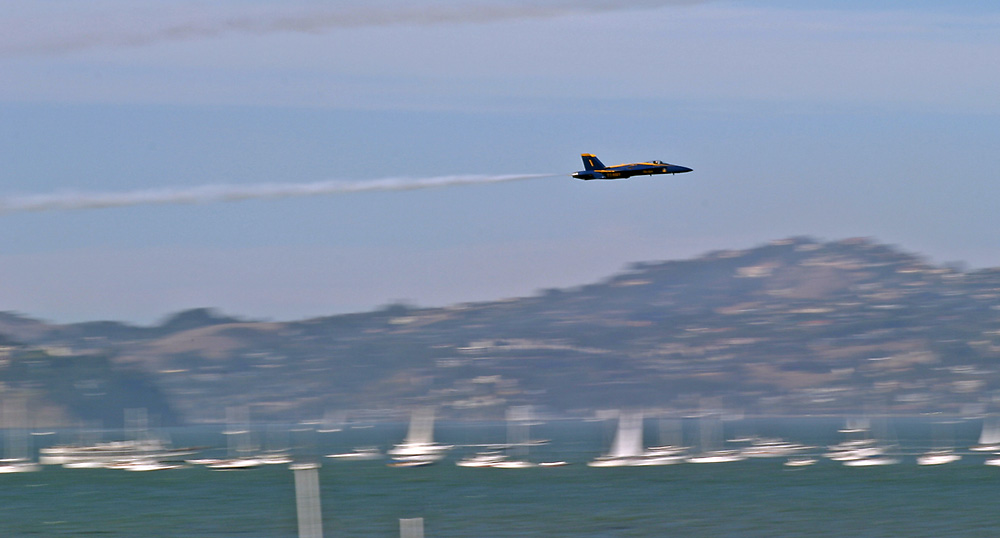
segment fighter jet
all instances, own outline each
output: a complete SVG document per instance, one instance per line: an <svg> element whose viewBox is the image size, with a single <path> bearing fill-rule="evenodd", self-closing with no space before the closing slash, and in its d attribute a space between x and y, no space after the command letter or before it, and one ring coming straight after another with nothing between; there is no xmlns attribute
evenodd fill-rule
<svg viewBox="0 0 1000 538"><path fill-rule="evenodd" d="M605 179L609 180L616 179L622 179L637 175L672 174L691 172L692 168L670 164L657 160L645 162L622 164L614 166L605 166L594 154L581 154L585 170L573 173L572 177L583 180Z"/></svg>

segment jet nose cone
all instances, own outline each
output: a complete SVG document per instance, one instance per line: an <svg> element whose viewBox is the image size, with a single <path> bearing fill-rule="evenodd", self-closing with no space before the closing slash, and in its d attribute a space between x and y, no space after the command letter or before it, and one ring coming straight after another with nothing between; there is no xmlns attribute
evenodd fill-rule
<svg viewBox="0 0 1000 538"><path fill-rule="evenodd" d="M673 174L680 173L684 173L693 171L692 169L687 167L676 165L672 165L668 168L668 172Z"/></svg>

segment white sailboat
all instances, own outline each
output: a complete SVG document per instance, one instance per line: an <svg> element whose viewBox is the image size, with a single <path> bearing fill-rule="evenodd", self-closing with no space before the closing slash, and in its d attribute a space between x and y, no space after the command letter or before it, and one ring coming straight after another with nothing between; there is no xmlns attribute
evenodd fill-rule
<svg viewBox="0 0 1000 538"><path fill-rule="evenodd" d="M481 451L457 461L456 465L460 467L475 468L491 468L506 459L505 454L499 450L489 450L485 451Z"/></svg>
<svg viewBox="0 0 1000 538"><path fill-rule="evenodd" d="M265 464L255 453L252 441L248 407L229 407L227 411L227 428L223 433L227 438L227 458L213 461L207 461L207 467L213 470L223 471L252 469Z"/></svg>
<svg viewBox="0 0 1000 538"><path fill-rule="evenodd" d="M804 467L813 465L817 463L817 459L812 457L800 456L795 456L797 457L792 457L785 461L783 465L787 467Z"/></svg>
<svg viewBox="0 0 1000 538"><path fill-rule="evenodd" d="M723 443L722 419L720 414L706 415L700 419L699 424L701 439L701 453L686 458L685 462L702 464L709 463L727 463L745 460L746 458L739 450L722 449Z"/></svg>
<svg viewBox="0 0 1000 538"><path fill-rule="evenodd" d="M39 462L43 465L60 465L66 468L80 469L99 468L109 468L133 470L150 470L154 468L177 468L175 464L163 462L175 462L184 457L193 454L197 449L191 447L183 448L171 448L166 437L152 434L149 430L147 413L145 409L125 409L125 422L127 439L118 441L98 442L93 432L81 432L81 438L78 443L45 447L39 450Z"/></svg>
<svg viewBox="0 0 1000 538"><path fill-rule="evenodd" d="M378 447L358 447L350 452L327 454L326 457L336 459L343 461L358 461L379 459L383 457L383 455Z"/></svg>
<svg viewBox="0 0 1000 538"><path fill-rule="evenodd" d="M900 459L885 455L869 457L843 461L842 464L848 467L864 467L877 466L894 465L900 463Z"/></svg>
<svg viewBox="0 0 1000 538"><path fill-rule="evenodd" d="M826 454L830 459L841 462L846 467L864 467L894 465L900 463L900 459L889 454L889 447L886 442L889 429L886 416L880 420L880 434L878 438L872 435L870 428L871 424L870 419L865 419L862 427L852 429L848 428L840 430L848 435L858 434L858 438L845 441L837 445L829 447L830 451ZM895 442L890 445L895 446Z"/></svg>
<svg viewBox="0 0 1000 538"><path fill-rule="evenodd" d="M319 433L333 433L342 431L346 422L346 413L342 411L329 411L329 410L324 413L324 417L320 422L317 431Z"/></svg>
<svg viewBox="0 0 1000 538"><path fill-rule="evenodd" d="M952 439L952 435L944 430L951 423L940 423L932 425L933 433L934 445L932 449L917 457L917 461L918 465L927 466L941 465L961 460L962 456L954 452Z"/></svg>
<svg viewBox="0 0 1000 538"><path fill-rule="evenodd" d="M918 456L917 461L918 465L928 466L931 465L941 465L957 461L961 459L961 455L954 453L954 451L949 449L938 450L930 451Z"/></svg>
<svg viewBox="0 0 1000 538"><path fill-rule="evenodd" d="M791 442L778 438L754 438L749 445L742 448L741 453L750 458L777 458L794 456L810 449L811 447L797 443Z"/></svg>
<svg viewBox="0 0 1000 538"><path fill-rule="evenodd" d="M679 463L683 462L683 448L672 446L665 446L657 447L647 450L643 448L643 412L624 412L619 414L618 427L609 452L592 460L587 465L593 467L652 466Z"/></svg>
<svg viewBox="0 0 1000 538"><path fill-rule="evenodd" d="M527 460L527 449L529 445L528 434L531 412L529 406L518 406L508 409L506 414L507 434L506 444L493 446L490 450L482 451L457 461L456 465L462 467L508 469L520 469L536 467L534 463Z"/></svg>
<svg viewBox="0 0 1000 538"><path fill-rule="evenodd" d="M970 450L980 452L1000 452L1000 416L993 415L989 415L984 418L981 433L977 444L970 447Z"/></svg>
<svg viewBox="0 0 1000 538"><path fill-rule="evenodd" d="M8 399L3 402L2 416L3 422L5 443L4 459L0 459L0 474L28 472L40 471L40 465L32 460L29 454L30 450L28 430L26 426L26 409L24 401L20 399L16 400Z"/></svg>
<svg viewBox="0 0 1000 538"><path fill-rule="evenodd" d="M516 406L508 409L506 414L507 424L507 452L504 457L489 467L503 469L520 469L536 467L536 464L528 460L528 448L531 443L529 436L529 430L532 419L532 410L530 406Z"/></svg>
<svg viewBox="0 0 1000 538"><path fill-rule="evenodd" d="M516 406L509 408L506 415L507 423L507 442L503 445L492 445L489 450L479 452L456 462L456 466L479 468L510 469L521 469L539 467L550 467L566 465L566 461L553 461L538 463L533 462L528 459L528 448L533 445L543 444L547 442L531 440L529 434L529 428L533 422L531 406Z"/></svg>
<svg viewBox="0 0 1000 538"><path fill-rule="evenodd" d="M430 408L420 408L412 412L407 435L404 441L388 451L388 455L392 457L392 462L388 465L396 467L412 467L430 465L444 458L445 454L452 446L435 443L433 439L434 419L434 410Z"/></svg>
<svg viewBox="0 0 1000 538"><path fill-rule="evenodd" d="M132 472L143 472L184 468L186 466L173 459L168 455L154 449L158 446L166 446L163 440L152 434L149 428L148 412L145 408L125 409L125 427L137 449L134 455L116 460L107 464L104 468L125 470Z"/></svg>
<svg viewBox="0 0 1000 538"><path fill-rule="evenodd" d="M859 418L854 417L846 419L844 427L838 430L839 432L847 435L856 434L867 434L871 428L871 422L869 418L865 417Z"/></svg>
<svg viewBox="0 0 1000 538"><path fill-rule="evenodd" d="M827 447L827 451L824 456L834 461L844 462L881 456L884 452L884 447L878 445L877 440L871 435L871 420L867 418L848 418L844 427L837 431L845 435L845 439L839 443Z"/></svg>

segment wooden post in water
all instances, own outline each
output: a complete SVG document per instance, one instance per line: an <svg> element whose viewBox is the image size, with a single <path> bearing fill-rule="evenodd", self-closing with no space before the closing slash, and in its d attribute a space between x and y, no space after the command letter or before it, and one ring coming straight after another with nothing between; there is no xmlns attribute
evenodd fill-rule
<svg viewBox="0 0 1000 538"><path fill-rule="evenodd" d="M323 533L318 474L319 464L296 464L292 466L294 473L299 534L299 538L323 538Z"/></svg>
<svg viewBox="0 0 1000 538"><path fill-rule="evenodd" d="M424 538L423 518L400 518L400 538Z"/></svg>

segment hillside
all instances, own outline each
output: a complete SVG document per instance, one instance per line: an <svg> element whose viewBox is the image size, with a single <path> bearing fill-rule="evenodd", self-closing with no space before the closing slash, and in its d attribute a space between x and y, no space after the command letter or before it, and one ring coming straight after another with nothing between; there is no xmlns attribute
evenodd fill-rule
<svg viewBox="0 0 1000 538"><path fill-rule="evenodd" d="M499 417L508 405L532 404L559 414L587 415L603 407L636 406L688 413L709 401L749 413L846 413L873 406L893 412L963 412L990 403L1000 383L1000 270L969 271L932 265L911 254L861 238L828 243L797 237L746 250L713 252L692 260L637 263L602 282L571 289L549 289L531 297L437 308L392 305L377 311L281 323L240 320L202 309L179 313L157 327L136 327L114 322L53 325L11 314L0 315L0 342L7 342L0 378L8 388L26 392L63 421L79 416L81 408L110 422L121 416L120 406L136 406L137 389L164 422L222 421L227 406L251 405L255 419L292 420L316 419L328 409L383 416L416 404L436 404L445 415ZM62 368L58 384L51 378L55 366L89 361L85 380L78 369ZM97 383L104 391L82 390Z"/></svg>

